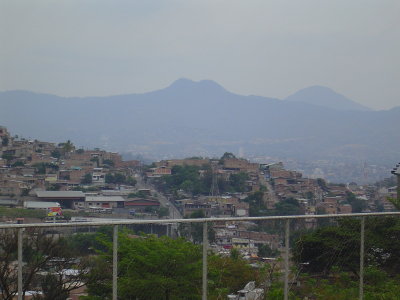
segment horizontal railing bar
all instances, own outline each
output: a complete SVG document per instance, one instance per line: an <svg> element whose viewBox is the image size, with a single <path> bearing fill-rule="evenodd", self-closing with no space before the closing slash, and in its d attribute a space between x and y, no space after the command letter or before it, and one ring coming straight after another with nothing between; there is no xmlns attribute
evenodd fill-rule
<svg viewBox="0 0 400 300"><path fill-rule="evenodd" d="M0 224L0 229L25 228L43 228L66 227L84 227L93 226L116 225L152 224L190 223L216 222L227 221L232 221L236 222L251 221L277 220L300 219L309 219L332 218L354 217L383 216L400 216L400 212L381 212L377 213L365 213L343 214L306 215L274 216L246 217L208 218L184 219L138 220L126 220L116 221L118 220L95 222L81 222L59 223L39 223L17 224Z"/></svg>

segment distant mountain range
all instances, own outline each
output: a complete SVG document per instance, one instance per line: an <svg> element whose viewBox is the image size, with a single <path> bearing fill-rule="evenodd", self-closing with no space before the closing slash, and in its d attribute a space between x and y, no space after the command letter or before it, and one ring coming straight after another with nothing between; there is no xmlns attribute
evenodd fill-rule
<svg viewBox="0 0 400 300"><path fill-rule="evenodd" d="M351 100L327 87L319 86L313 86L298 91L292 95L288 96L285 100L290 101L294 101L312 104L322 106L333 109L339 110L370 111L371 109L358 103Z"/></svg>
<svg viewBox="0 0 400 300"><path fill-rule="evenodd" d="M325 87L312 87L301 90L284 100L255 96L246 96L234 94L226 90L215 82L207 80L196 82L186 79L179 79L166 88L148 93L102 97L68 98L22 91L9 91L0 93L0 125L7 126L12 133L38 139L61 142L70 139L78 146L107 148L107 150L140 154L154 158L167 157L183 157L196 155L209 156L217 156L226 151L237 153L241 148L249 156L270 156L312 160L323 159L343 161L364 161L388 164L398 161L400 145L400 107L384 111L373 111Z"/></svg>

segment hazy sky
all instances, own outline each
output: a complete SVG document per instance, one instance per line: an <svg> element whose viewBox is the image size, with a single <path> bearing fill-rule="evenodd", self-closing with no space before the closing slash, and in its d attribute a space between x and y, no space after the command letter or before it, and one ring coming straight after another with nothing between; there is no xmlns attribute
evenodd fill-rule
<svg viewBox="0 0 400 300"><path fill-rule="evenodd" d="M179 78L184 77L195 80L213 79L232 92L283 98L299 89L312 85L328 86L354 100L375 109L385 109L400 105L400 0L392 0L192 0L52 0L0 0L0 90L23 89L66 96L106 95L149 91L162 88Z"/></svg>

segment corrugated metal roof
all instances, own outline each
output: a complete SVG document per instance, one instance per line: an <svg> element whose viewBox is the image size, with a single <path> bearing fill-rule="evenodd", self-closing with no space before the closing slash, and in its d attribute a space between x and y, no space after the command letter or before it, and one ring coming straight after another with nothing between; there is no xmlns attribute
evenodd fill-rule
<svg viewBox="0 0 400 300"><path fill-rule="evenodd" d="M85 197L85 194L81 191L36 191L36 193L37 197L42 198L70 198Z"/></svg>
<svg viewBox="0 0 400 300"><path fill-rule="evenodd" d="M18 204L18 200L12 199L0 199L0 205L16 205Z"/></svg>
<svg viewBox="0 0 400 300"><path fill-rule="evenodd" d="M114 202L125 201L125 199L123 197L119 196L86 196L85 202Z"/></svg>

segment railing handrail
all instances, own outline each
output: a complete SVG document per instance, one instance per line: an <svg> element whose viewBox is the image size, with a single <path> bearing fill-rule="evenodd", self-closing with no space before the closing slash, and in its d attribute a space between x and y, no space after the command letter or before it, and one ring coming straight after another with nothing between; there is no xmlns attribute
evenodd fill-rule
<svg viewBox="0 0 400 300"><path fill-rule="evenodd" d="M300 219L309 219L332 218L355 217L382 216L400 216L400 212L376 212L372 213L361 213L339 214L308 215L296 215L274 216L246 217L208 218L182 219L167 219L145 220L139 220L135 219L129 220L114 220L106 221L84 222L53 223L37 223L15 224L0 224L0 229L25 228L43 228L66 227L82 227L93 226L116 225L152 224L190 223L196 223L230 221L240 222L247 221L281 220Z"/></svg>

